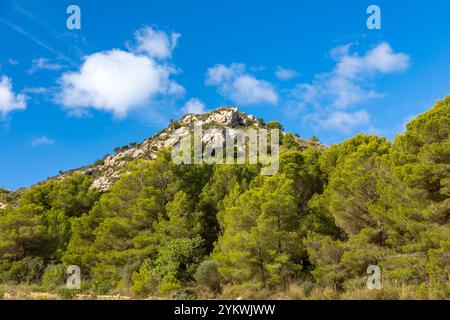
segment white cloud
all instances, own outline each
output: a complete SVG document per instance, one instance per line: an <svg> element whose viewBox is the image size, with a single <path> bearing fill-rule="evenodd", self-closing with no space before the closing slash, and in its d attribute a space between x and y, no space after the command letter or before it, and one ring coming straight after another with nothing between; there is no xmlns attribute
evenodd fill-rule
<svg viewBox="0 0 450 320"><path fill-rule="evenodd" d="M205 82L208 85L215 86L218 88L218 92L224 97L237 104L244 105L267 104L277 104L279 98L272 84L266 81L255 78L254 76L246 72L246 68L244 64L233 63L228 67L222 64L220 64L208 69Z"/></svg>
<svg viewBox="0 0 450 320"><path fill-rule="evenodd" d="M56 55L58 58L66 61L75 66L75 62L73 60L66 56L62 53L54 49L34 36L23 29L21 27L2 18L0 18L0 23L1 23L7 26L18 33L24 36L39 46Z"/></svg>
<svg viewBox="0 0 450 320"><path fill-rule="evenodd" d="M12 65L19 65L19 64L18 60L12 59L13 58L9 58L8 61L9 64Z"/></svg>
<svg viewBox="0 0 450 320"><path fill-rule="evenodd" d="M11 79L4 75L0 77L0 114L3 118L10 112L14 110L22 110L26 108L26 97L22 94L18 94L14 93Z"/></svg>
<svg viewBox="0 0 450 320"><path fill-rule="evenodd" d="M198 114L206 112L206 107L204 103L198 99L197 98L193 98L186 102L186 103L182 109L180 110L184 113L189 113Z"/></svg>
<svg viewBox="0 0 450 320"><path fill-rule="evenodd" d="M285 81L291 80L291 79L295 78L298 74L295 70L284 68L280 66L278 66L275 72L276 77L280 80Z"/></svg>
<svg viewBox="0 0 450 320"><path fill-rule="evenodd" d="M410 62L409 56L403 53L394 53L391 47L388 43L384 42L375 48L367 53L364 59L369 69L380 72L385 73L398 72L406 70L409 66Z"/></svg>
<svg viewBox="0 0 450 320"><path fill-rule="evenodd" d="M45 135L37 137L36 137L32 139L31 145L34 147L49 145L53 145L55 142L54 140L50 139Z"/></svg>
<svg viewBox="0 0 450 320"><path fill-rule="evenodd" d="M177 44L180 34L178 33L171 33L169 36L166 32L155 29L151 27L147 27L136 31L135 35L136 45L131 49L138 53L144 53L153 58L164 59L170 57Z"/></svg>
<svg viewBox="0 0 450 320"><path fill-rule="evenodd" d="M44 94L49 92L50 90L50 89L43 87L27 87L23 89L22 92L26 93L35 94Z"/></svg>
<svg viewBox="0 0 450 320"><path fill-rule="evenodd" d="M48 59L44 58L38 58L40 59L35 59L32 61L32 65L30 69L28 71L29 74L33 74L38 71L41 70L47 70L56 71L62 69L62 65L54 63L51 63Z"/></svg>
<svg viewBox="0 0 450 320"><path fill-rule="evenodd" d="M364 56L360 56L357 54L350 54L350 49L351 45L347 45L336 48L332 50L332 56L337 62L335 70L335 75L350 79L353 79L359 76L369 76L378 73L388 73L404 71L409 67L410 61L409 56L403 53L394 53L390 45L386 42L383 42L376 47L366 52Z"/></svg>
<svg viewBox="0 0 450 320"><path fill-rule="evenodd" d="M337 111L333 112L325 118L318 121L320 126L324 129L329 130L337 130L344 133L348 134L354 131L355 129L369 126L370 122L370 117L366 110L359 110L361 111L349 112Z"/></svg>
<svg viewBox="0 0 450 320"><path fill-rule="evenodd" d="M337 108L343 109L357 104L361 102L382 96L371 88L372 84L371 80L379 73L383 74L397 72L406 70L409 65L409 56L403 53L394 53L392 49L388 43L384 42L372 49L368 51L362 56L350 53L350 45L343 46L333 49L332 55L336 61L336 67L329 73L317 75L314 84L317 88L318 98L327 100L330 105Z"/></svg>
<svg viewBox="0 0 450 320"><path fill-rule="evenodd" d="M351 45L340 46L331 50L331 56L336 62L334 68L328 73L317 74L312 82L299 84L291 91L291 97L289 103L289 113L298 110L305 110L312 107L319 116L315 117L320 127L326 126L347 133L359 126L370 124L370 115L365 111L350 113L343 111L375 98L383 97L383 94L376 91L374 78L378 75L404 71L409 67L410 60L409 56L403 53L395 53L388 43L384 42L362 55L350 52Z"/></svg>
<svg viewBox="0 0 450 320"><path fill-rule="evenodd" d="M149 55L115 49L114 50L98 52L86 57L83 64L77 72L67 72L60 78L61 89L56 99L70 110L70 115L79 115L86 114L87 109L91 108L111 112L118 117L124 117L131 109L145 105L160 98L178 97L186 92L183 87L171 79L171 75L176 74L176 69L164 61L157 61Z"/></svg>

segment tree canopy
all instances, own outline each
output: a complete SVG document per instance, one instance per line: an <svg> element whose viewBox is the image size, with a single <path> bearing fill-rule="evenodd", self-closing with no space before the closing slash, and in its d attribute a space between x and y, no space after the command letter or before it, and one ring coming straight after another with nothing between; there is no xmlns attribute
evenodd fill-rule
<svg viewBox="0 0 450 320"><path fill-rule="evenodd" d="M303 287L304 297L313 297L315 293L330 287L340 297L351 297L366 289L367 268L371 265L379 266L383 276L383 292L387 297L402 298L407 291L408 297L450 299L450 96L408 123L406 131L398 135L393 142L379 136L360 134L322 151L313 146L305 150L299 148L293 134L283 133L279 172L272 176L260 176L259 165L176 165L171 161L170 150L162 150L154 161L136 160L130 163L118 182L104 193L91 188L92 179L81 173L47 181L15 194L0 188L0 201L7 204L0 210L0 282L37 284L49 288L62 287L66 266L75 264L81 268L85 291L97 293L122 293L137 296L200 296L206 287L213 296L236 297L247 291L255 293L282 291L294 283ZM279 122L268 122L269 127L283 129Z"/></svg>

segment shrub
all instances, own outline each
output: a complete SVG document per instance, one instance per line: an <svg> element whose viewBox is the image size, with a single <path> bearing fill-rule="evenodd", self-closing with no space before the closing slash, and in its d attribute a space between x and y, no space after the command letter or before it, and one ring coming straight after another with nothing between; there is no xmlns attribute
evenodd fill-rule
<svg viewBox="0 0 450 320"><path fill-rule="evenodd" d="M99 160L101 159L97 160L96 160L93 165L94 166L102 166L104 164L104 160Z"/></svg>
<svg viewBox="0 0 450 320"><path fill-rule="evenodd" d="M3 277L5 281L10 281L16 283L27 283L25 284L37 283L40 281L42 274L44 270L44 262L42 258L38 257L33 257L29 256L21 260L12 262L9 269Z"/></svg>
<svg viewBox="0 0 450 320"><path fill-rule="evenodd" d="M142 265L138 272L134 272L131 277L133 285L131 289L134 295L142 297L150 295L155 294L157 286L157 280L151 269L151 260L146 259Z"/></svg>
<svg viewBox="0 0 450 320"><path fill-rule="evenodd" d="M99 264L93 269L93 273L94 277L93 286L95 293L100 294L107 294L119 284L120 278L118 274L117 269L115 266L103 264Z"/></svg>
<svg viewBox="0 0 450 320"><path fill-rule="evenodd" d="M173 273L167 273L160 282L159 287L158 285L159 292L162 296L166 296L172 293L174 293L178 290L182 288L182 286L181 282L177 279Z"/></svg>
<svg viewBox="0 0 450 320"><path fill-rule="evenodd" d="M42 287L47 290L49 291L53 291L64 284L65 276L65 270L64 266L60 264L61 265L50 265L46 268L42 278Z"/></svg>
<svg viewBox="0 0 450 320"><path fill-rule="evenodd" d="M280 129L278 130L283 131L283 127L281 123L277 121L269 121L271 122L267 123L267 128L272 129Z"/></svg>
<svg viewBox="0 0 450 320"><path fill-rule="evenodd" d="M216 262L211 260L205 260L198 267L194 277L198 285L203 286L208 288L212 291L216 293L220 292L221 280L220 274L218 271L218 266Z"/></svg>
<svg viewBox="0 0 450 320"><path fill-rule="evenodd" d="M291 283L288 287L285 293L285 295L286 299L291 300L302 300L306 299L307 295L302 285L297 284L295 283Z"/></svg>
<svg viewBox="0 0 450 320"><path fill-rule="evenodd" d="M79 292L78 290L70 289L66 288L62 288L58 291L58 295L64 300L69 300L74 299Z"/></svg>
<svg viewBox="0 0 450 320"><path fill-rule="evenodd" d="M263 300L268 299L271 295L270 291L267 288L263 287L261 283L255 282L246 282L241 284L228 286L224 286L222 295L223 299L232 299L255 300Z"/></svg>

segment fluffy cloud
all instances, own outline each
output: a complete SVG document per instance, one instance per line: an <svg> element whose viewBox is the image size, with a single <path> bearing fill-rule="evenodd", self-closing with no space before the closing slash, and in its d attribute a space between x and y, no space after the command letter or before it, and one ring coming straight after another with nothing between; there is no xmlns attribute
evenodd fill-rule
<svg viewBox="0 0 450 320"><path fill-rule="evenodd" d="M18 94L14 93L11 79L6 76L0 76L0 114L3 118L10 112L14 110L22 110L26 108L26 97L22 94Z"/></svg>
<svg viewBox="0 0 450 320"><path fill-rule="evenodd" d="M337 130L344 133L348 134L354 131L355 129L368 126L370 123L370 117L366 110L359 110L361 111L349 112L337 111L333 112L325 118L318 120L319 125L323 128L327 130Z"/></svg>
<svg viewBox="0 0 450 320"><path fill-rule="evenodd" d="M351 45L337 47L331 51L331 57L337 62L331 72L316 75L312 83L306 83L298 84L291 92L290 111L297 109L304 111L313 106L315 113L319 113L317 123L320 127L334 129L347 133L356 128L370 123L370 116L366 111L350 112L343 111L354 107L363 102L383 96L374 89L374 78L379 75L404 71L409 67L410 61L409 56L403 53L395 53L388 43L384 42L362 55L350 52Z"/></svg>
<svg viewBox="0 0 450 320"><path fill-rule="evenodd" d="M50 139L45 135L42 135L44 136L40 136L35 138L34 137L31 143L32 146L35 147L48 145L52 145L56 142L54 140Z"/></svg>
<svg viewBox="0 0 450 320"><path fill-rule="evenodd" d="M371 88L371 79L378 74L383 74L397 72L406 70L409 65L409 56L403 53L394 53L389 43L383 42L376 47L368 51L362 56L350 53L350 45L335 48L332 52L332 56L336 61L336 66L330 73L318 75L313 84L317 90L317 99L324 100L328 102L331 106L341 109L381 96Z"/></svg>
<svg viewBox="0 0 450 320"><path fill-rule="evenodd" d="M182 109L180 110L184 113L189 113L198 114L206 112L206 107L204 103L198 99L194 98L193 98L186 102L186 103Z"/></svg>
<svg viewBox="0 0 450 320"><path fill-rule="evenodd" d="M342 46L332 50L332 57L338 62L334 71L335 76L338 76L350 79L354 79L363 76L367 77L379 73L388 73L404 71L409 67L410 60L409 56L403 53L395 53L387 42L383 42L376 47L366 52L364 56L360 56L357 54L350 54L350 49L351 45Z"/></svg>
<svg viewBox="0 0 450 320"><path fill-rule="evenodd" d="M280 66L278 66L275 72L276 77L280 80L285 81L291 80L291 79L295 78L298 74L295 70L289 69L284 68Z"/></svg>
<svg viewBox="0 0 450 320"><path fill-rule="evenodd" d="M47 70L56 71L62 69L62 65L54 63L51 63L48 59L42 58L38 58L40 59L35 59L32 61L32 65L30 69L28 71L29 74L33 74L38 71L41 70Z"/></svg>
<svg viewBox="0 0 450 320"><path fill-rule="evenodd" d="M123 117L132 109L149 103L153 100L164 97L174 97L184 94L184 88L171 79L171 75L176 73L176 69L164 61L158 61L149 55L115 49L96 53L86 56L83 64L77 72L67 72L60 78L61 88L57 100L70 110L70 114L83 114L89 108L112 112L116 117ZM140 38L136 38L137 43L140 43ZM161 50L159 57L164 57Z"/></svg>
<svg viewBox="0 0 450 320"><path fill-rule="evenodd" d="M220 64L208 69L205 82L208 85L217 87L220 94L224 97L239 105L271 104L274 105L278 103L278 95L273 86L269 82L255 78L254 76L246 72L246 68L244 64L233 63L229 67L222 64Z"/></svg>
<svg viewBox="0 0 450 320"><path fill-rule="evenodd" d="M139 30L135 33L136 45L131 49L138 53L144 53L153 58L164 59L170 57L177 44L180 34L178 33L172 33L169 35L164 32L151 27L147 27Z"/></svg>

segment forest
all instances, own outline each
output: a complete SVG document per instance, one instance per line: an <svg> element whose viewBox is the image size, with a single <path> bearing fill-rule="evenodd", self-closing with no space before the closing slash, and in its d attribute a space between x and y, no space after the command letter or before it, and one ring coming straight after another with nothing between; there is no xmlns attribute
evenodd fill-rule
<svg viewBox="0 0 450 320"><path fill-rule="evenodd" d="M106 193L91 188L92 178L79 172L62 179L50 179L18 193L0 190L0 201L8 203L0 211L0 296L15 288L31 288L36 291L53 292L65 297L71 294L65 286L67 266L78 265L81 271L81 288L74 291L92 296L118 294L134 298L205 299L450 299L450 95L408 123L406 130L392 141L380 136L361 134L323 150L313 147L300 151L293 134L285 133L281 139L279 172L272 176L261 176L259 165L176 165L171 161L170 150L162 150L155 161L133 160L118 181ZM379 266L382 274L382 287L378 290L367 289L367 268L371 265Z"/></svg>

